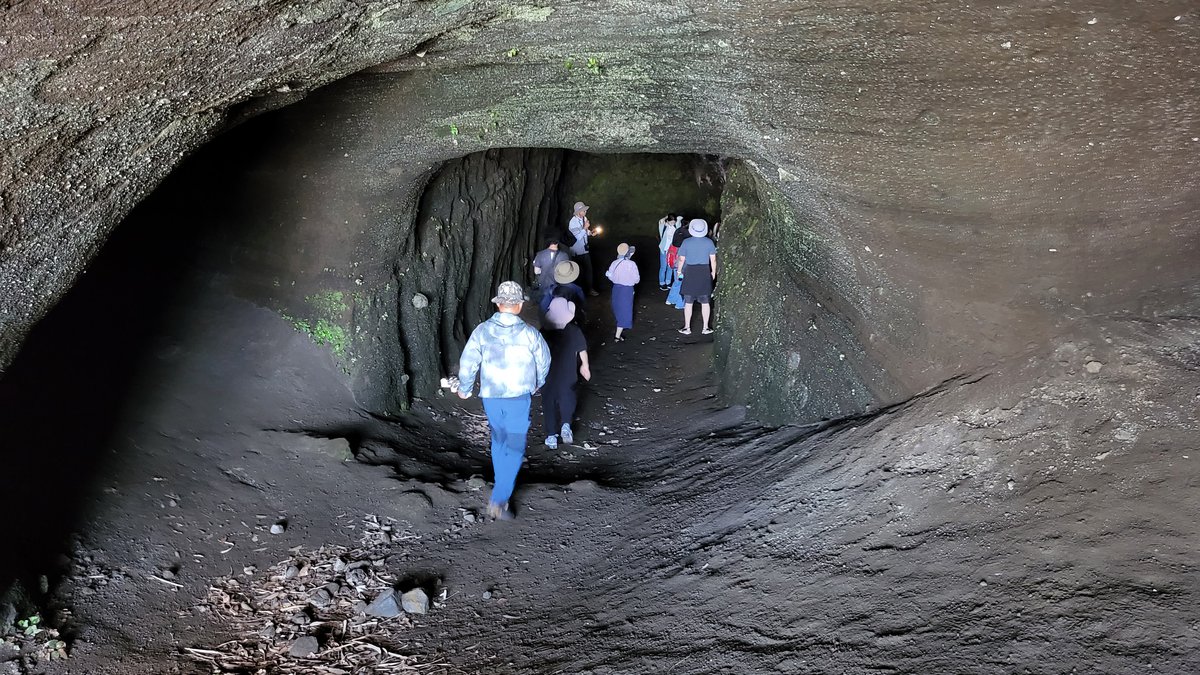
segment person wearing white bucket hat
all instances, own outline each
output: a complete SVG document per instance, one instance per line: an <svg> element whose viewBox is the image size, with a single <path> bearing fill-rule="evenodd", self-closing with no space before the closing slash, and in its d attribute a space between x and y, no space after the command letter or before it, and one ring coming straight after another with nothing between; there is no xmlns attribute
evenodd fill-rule
<svg viewBox="0 0 1200 675"><path fill-rule="evenodd" d="M519 317L523 303L528 299L519 283L507 280L500 284L496 295L492 300L498 310L492 317L475 328L464 347L459 363L459 397L469 398L478 374L480 382L480 394L491 432L491 454L495 475L494 487L489 501L488 512L494 518L507 520L513 517L508 505L524 455L530 420L531 395L544 385L550 368L550 353L548 345L539 332Z"/></svg>
<svg viewBox="0 0 1200 675"><path fill-rule="evenodd" d="M678 331L685 335L690 335L693 303L700 302L703 322L702 334L710 334L714 331L710 327L711 308L710 304L716 273L716 246L707 236L709 223L702 219L693 219L687 224L691 237L682 242L677 253L676 270L683 280L681 286L684 304L684 327Z"/></svg>

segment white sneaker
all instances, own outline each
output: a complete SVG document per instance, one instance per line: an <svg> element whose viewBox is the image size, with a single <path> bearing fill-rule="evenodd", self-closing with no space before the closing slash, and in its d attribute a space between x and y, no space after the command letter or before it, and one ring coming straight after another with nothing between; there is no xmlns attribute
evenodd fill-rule
<svg viewBox="0 0 1200 675"><path fill-rule="evenodd" d="M545 440L545 444L548 448L553 449L557 449L558 445L558 439L556 435L549 435Z"/></svg>
<svg viewBox="0 0 1200 675"><path fill-rule="evenodd" d="M571 428L569 424L563 424L560 430L560 434L564 443L569 444L573 444L573 433Z"/></svg>

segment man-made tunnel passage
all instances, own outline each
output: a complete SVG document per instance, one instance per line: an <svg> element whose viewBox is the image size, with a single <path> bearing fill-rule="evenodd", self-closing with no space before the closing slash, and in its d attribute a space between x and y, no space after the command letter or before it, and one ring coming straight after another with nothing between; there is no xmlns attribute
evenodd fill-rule
<svg viewBox="0 0 1200 675"><path fill-rule="evenodd" d="M675 2L436 0L428 2L110 3L0 3L0 504L10 521L0 555L0 673L444 672L449 673L1197 673L1197 457L1197 170L1200 34L1195 11L1177 0L991 3ZM585 302L595 377L582 391L575 442L547 448L537 412L510 522L487 521L488 429L477 400L460 402L438 387L502 279L529 281L529 260L579 199L607 232L596 241L598 273L624 238L637 246L642 279L655 277L649 233L665 210L722 221L714 335L679 335L679 315L651 283L638 288L635 326L615 343L606 287ZM421 613L387 616L400 595Z"/></svg>

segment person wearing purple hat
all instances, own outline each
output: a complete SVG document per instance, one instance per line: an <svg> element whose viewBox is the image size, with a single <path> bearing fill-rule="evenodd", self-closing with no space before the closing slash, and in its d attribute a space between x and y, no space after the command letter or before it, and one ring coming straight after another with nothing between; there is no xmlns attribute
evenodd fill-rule
<svg viewBox="0 0 1200 675"><path fill-rule="evenodd" d="M691 334L691 320L694 301L700 303L703 322L702 333L707 335L713 332L710 326L711 307L710 303L717 269L715 244L706 236L708 232L708 223L702 219L692 219L688 225L688 231L691 236L682 242L677 252L676 271L682 278L681 291L684 303L684 327L678 331L686 336Z"/></svg>
<svg viewBox="0 0 1200 675"><path fill-rule="evenodd" d="M556 449L561 438L564 443L571 444L574 440L571 425L576 408L578 375L589 381L591 377L586 340L580 328L575 321L576 304L562 297L557 297L552 302L546 316L546 329L542 332L551 352L550 369L542 393L543 417L547 448Z"/></svg>
<svg viewBox="0 0 1200 675"><path fill-rule="evenodd" d="M531 395L544 386L550 367L550 350L542 335L519 317L524 302L528 299L519 283L510 280L500 283L496 296L492 300L498 310L492 317L475 328L464 347L459 363L458 396L469 398L479 376L479 393L488 420L491 437L491 454L495 475L495 484L489 501L488 512L492 518L508 520L513 517L508 505L524 455L530 420Z"/></svg>

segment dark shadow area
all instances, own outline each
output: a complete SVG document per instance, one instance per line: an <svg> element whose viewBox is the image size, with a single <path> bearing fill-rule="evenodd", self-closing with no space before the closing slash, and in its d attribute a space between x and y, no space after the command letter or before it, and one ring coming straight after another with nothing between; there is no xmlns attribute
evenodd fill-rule
<svg viewBox="0 0 1200 675"><path fill-rule="evenodd" d="M0 473L0 509L14 516L7 526L6 544L0 548L0 587L13 578L27 579L61 570L60 556L89 496L100 490L99 477L121 458L110 455L114 439L138 412L129 402L136 397L140 371L159 331L171 321L175 306L185 301L185 282L195 262L197 232L134 216L130 227L120 227L67 296L33 329L20 353L0 382L0 427L6 439L5 470Z"/></svg>
<svg viewBox="0 0 1200 675"><path fill-rule="evenodd" d="M6 439L0 483L0 509L15 516L8 525L5 545L0 547L0 592L14 579L22 580L25 589L36 589L38 575L48 575L51 589L57 576L66 571L64 555L91 498L104 488L100 482L105 475L116 475L125 458L115 455L124 431L139 422L142 411L153 395L143 381L156 349L166 349L158 340L167 330L188 333L186 308L203 293L201 270L207 243L221 234L223 222L218 218L201 219L190 217L230 195L212 190L229 165L212 163L204 151L183 163L160 187L136 207L112 235L69 292L30 333L17 357L0 380L0 430ZM258 121L228 134L220 143L236 148L246 136L270 137L271 127Z"/></svg>

